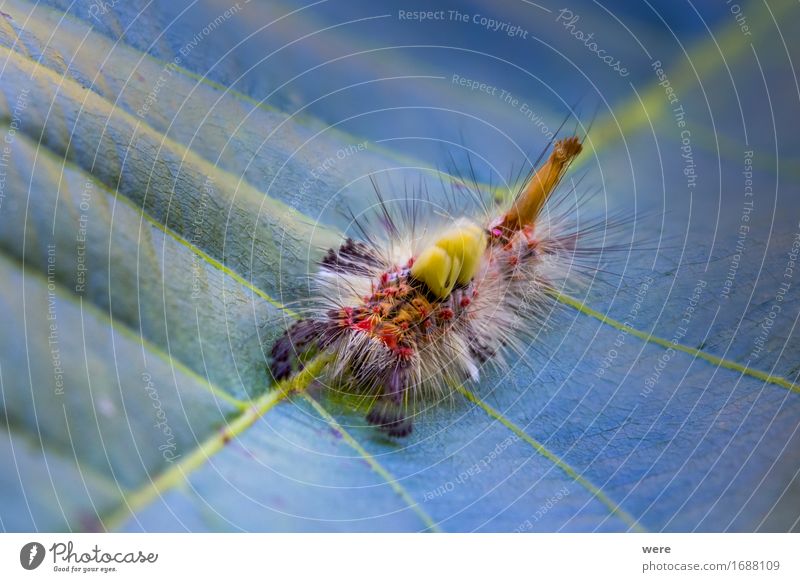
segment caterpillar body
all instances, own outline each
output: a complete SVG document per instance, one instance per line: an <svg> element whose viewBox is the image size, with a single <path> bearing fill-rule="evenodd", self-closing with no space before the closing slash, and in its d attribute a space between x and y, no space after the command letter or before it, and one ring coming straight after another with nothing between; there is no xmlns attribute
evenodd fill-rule
<svg viewBox="0 0 800 582"><path fill-rule="evenodd" d="M406 223L398 224L383 208L385 237L366 233L362 240L347 239L337 250L330 249L320 262L315 294L308 316L294 323L271 348L270 371L275 380L285 379L298 369L309 354L323 352L332 356L325 372L325 384L335 389L367 395L373 401L366 420L393 437L410 435L414 416L424 402L439 401L452 395L454 382L477 381L484 364L505 365L504 354L524 349L524 339L544 324L540 319L552 292L570 275L579 237L542 214L543 207L576 156L582 151L582 142L575 136L556 141L546 162L530 175L508 208L499 208L485 216L461 216L421 235Z"/></svg>

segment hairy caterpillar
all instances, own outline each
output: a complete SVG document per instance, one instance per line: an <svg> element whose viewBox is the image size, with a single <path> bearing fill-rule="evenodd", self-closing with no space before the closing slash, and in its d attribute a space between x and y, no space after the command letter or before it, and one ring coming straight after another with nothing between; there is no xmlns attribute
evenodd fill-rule
<svg viewBox="0 0 800 582"><path fill-rule="evenodd" d="M315 278L317 290L307 317L296 322L272 345L270 370L276 381L289 377L311 353L324 352L333 356L326 370L326 385L348 392L368 395L374 399L366 420L392 436L402 437L411 433L413 416L419 402L443 399L452 393L452 381L478 380L480 368L488 362L503 366L503 350L519 350L523 339L543 323L537 320L556 285L571 276L570 267L578 254L578 233L541 212L546 202L583 146L576 136L557 141L545 163L530 174L510 206L491 209L486 216L462 216L419 233L413 210L400 222L381 204L383 237L362 228L362 240L347 239L337 250L329 249Z"/></svg>

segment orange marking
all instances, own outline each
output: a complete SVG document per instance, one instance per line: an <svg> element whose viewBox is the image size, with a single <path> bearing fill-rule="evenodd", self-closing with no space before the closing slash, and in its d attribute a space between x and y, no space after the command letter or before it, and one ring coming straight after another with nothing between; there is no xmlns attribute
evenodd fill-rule
<svg viewBox="0 0 800 582"><path fill-rule="evenodd" d="M532 176L500 223L499 228L507 233L512 233L534 223L546 201L561 179L570 163L582 151L582 144L576 135L557 142L546 163Z"/></svg>

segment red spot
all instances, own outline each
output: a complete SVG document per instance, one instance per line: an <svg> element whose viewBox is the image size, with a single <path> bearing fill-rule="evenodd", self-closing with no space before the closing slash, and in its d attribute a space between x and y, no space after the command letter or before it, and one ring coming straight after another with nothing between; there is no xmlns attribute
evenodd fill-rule
<svg viewBox="0 0 800 582"><path fill-rule="evenodd" d="M380 305L374 305L371 310L373 314L379 315L381 313L381 309Z"/></svg>
<svg viewBox="0 0 800 582"><path fill-rule="evenodd" d="M389 278L389 274L385 272L381 274L380 279L381 284L384 285L388 282Z"/></svg>
<svg viewBox="0 0 800 582"><path fill-rule="evenodd" d="M394 333L388 332L382 332L379 339L391 350L396 350L397 346L397 337Z"/></svg>
<svg viewBox="0 0 800 582"><path fill-rule="evenodd" d="M510 266L517 266L519 261L518 257L516 256L511 256L510 258L509 256L508 262Z"/></svg>
<svg viewBox="0 0 800 582"><path fill-rule="evenodd" d="M477 289L475 289L472 294L473 298L477 298L479 295L479 293Z"/></svg>
<svg viewBox="0 0 800 582"><path fill-rule="evenodd" d="M470 305L471 301L468 297L462 297L462 299L460 301L460 305L462 308L466 307Z"/></svg>
<svg viewBox="0 0 800 582"><path fill-rule="evenodd" d="M445 321L451 320L453 318L454 314L453 310L449 308L444 308L440 309L438 314L439 318Z"/></svg>
<svg viewBox="0 0 800 582"><path fill-rule="evenodd" d="M414 262L414 258L412 257L408 260L407 264L407 268L411 268L413 266Z"/></svg>
<svg viewBox="0 0 800 582"><path fill-rule="evenodd" d="M338 319L337 325L341 326L351 326L353 322L353 309L350 307L345 307L338 311L337 317Z"/></svg>
<svg viewBox="0 0 800 582"><path fill-rule="evenodd" d="M370 319L364 319L354 324L351 328L357 331L368 332L372 332L372 323Z"/></svg>
<svg viewBox="0 0 800 582"><path fill-rule="evenodd" d="M413 354L413 349L409 347L401 346L394 351L398 356L402 358L407 359L411 358Z"/></svg>
<svg viewBox="0 0 800 582"><path fill-rule="evenodd" d="M425 329L428 329L432 327L433 323L430 319L426 319L422 322L424 330Z"/></svg>

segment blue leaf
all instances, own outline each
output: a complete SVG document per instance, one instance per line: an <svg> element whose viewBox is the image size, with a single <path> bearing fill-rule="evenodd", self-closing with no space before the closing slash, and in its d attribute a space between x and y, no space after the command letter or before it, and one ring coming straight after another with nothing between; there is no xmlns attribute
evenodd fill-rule
<svg viewBox="0 0 800 582"><path fill-rule="evenodd" d="M800 219L797 166L800 144L794 125L800 91L790 62L800 21L796 4L748 5L744 22L723 5L693 10L578 2L569 15L544 3L437 3L443 19L421 23L401 16L395 2L147 3L8 0L0 17L0 122L6 148L0 151L0 361L1 426L0 524L4 530L259 531L788 531L800 528L797 479L800 464L798 354ZM347 210L361 211L373 203L370 175L398 192L424 182L435 195L447 163L467 174L467 151L479 182L504 197L577 102L578 133L592 121L583 158L568 180L590 194L575 212L580 224L621 211L634 215L592 259L603 272L574 295L560 297L548 323L506 373L487 373L478 385L456 387L459 401L424 412L410 438L392 441L365 424L361 410L320 390L312 380L327 362L316 359L299 376L271 390L263 351L293 319L292 302L306 295L315 263L349 226ZM607 67L584 34L621 64Z"/></svg>

